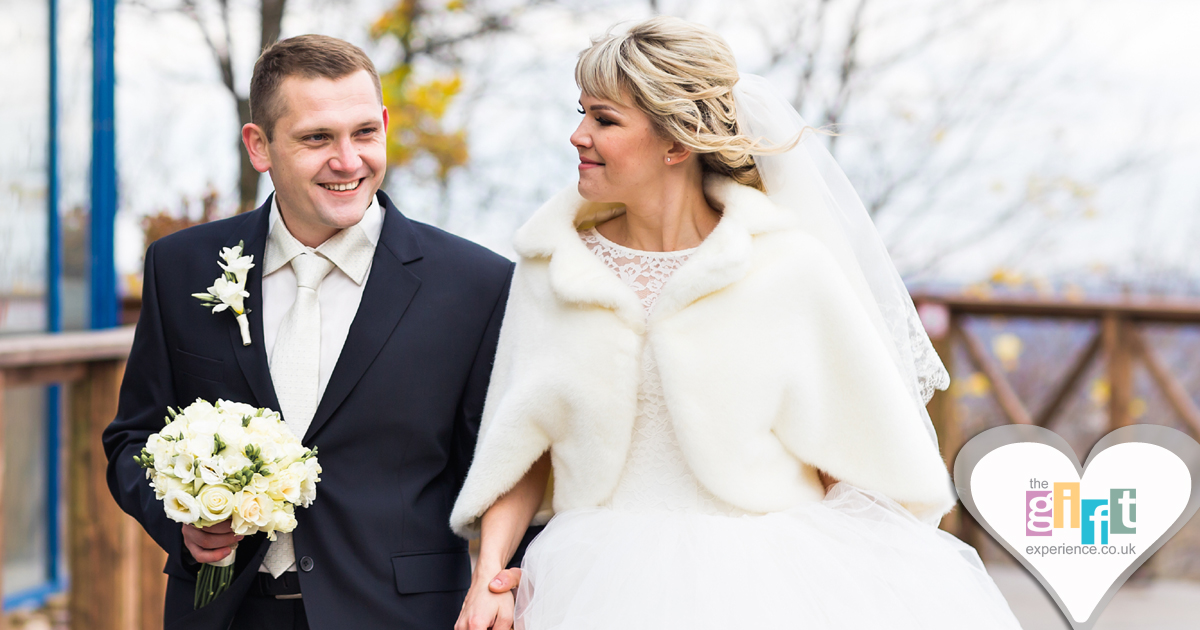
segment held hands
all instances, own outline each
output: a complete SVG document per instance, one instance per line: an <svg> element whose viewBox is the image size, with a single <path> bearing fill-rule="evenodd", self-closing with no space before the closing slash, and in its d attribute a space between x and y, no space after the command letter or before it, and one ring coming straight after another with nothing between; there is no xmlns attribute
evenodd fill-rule
<svg viewBox="0 0 1200 630"><path fill-rule="evenodd" d="M235 535L232 531L230 521L226 520L218 524L203 528L197 528L189 524L182 525L182 532L185 546L193 558L200 563L211 563L219 561L232 553L238 541L242 540L243 536Z"/></svg>
<svg viewBox="0 0 1200 630"><path fill-rule="evenodd" d="M513 629L515 601L514 592L521 579L521 569L507 569L496 573L494 578L484 588L479 579L473 581L453 630L509 630ZM489 572L477 571L475 576L491 574Z"/></svg>

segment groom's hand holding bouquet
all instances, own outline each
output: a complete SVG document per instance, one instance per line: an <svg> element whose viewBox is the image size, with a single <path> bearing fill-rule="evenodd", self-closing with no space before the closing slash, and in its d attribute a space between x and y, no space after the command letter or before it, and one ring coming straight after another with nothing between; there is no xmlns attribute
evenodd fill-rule
<svg viewBox="0 0 1200 630"><path fill-rule="evenodd" d="M222 400L214 405L200 399L182 410L169 409L165 428L149 437L136 462L143 468L168 518L183 524L184 543L194 560L202 563L195 595L195 608L203 607L227 589L232 579L236 545L244 536L265 532L271 541L276 540L276 532L289 533L296 528L295 507L306 507L314 501L321 468L314 449L306 449L274 411Z"/></svg>

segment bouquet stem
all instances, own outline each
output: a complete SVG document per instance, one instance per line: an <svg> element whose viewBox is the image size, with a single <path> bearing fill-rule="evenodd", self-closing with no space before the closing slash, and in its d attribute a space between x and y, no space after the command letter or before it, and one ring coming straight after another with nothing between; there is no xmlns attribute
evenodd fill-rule
<svg viewBox="0 0 1200 630"><path fill-rule="evenodd" d="M232 582L234 573L234 560L236 553L236 549L225 558L215 563L201 565L198 575L194 599L194 609L199 609L209 604L213 601L229 587Z"/></svg>

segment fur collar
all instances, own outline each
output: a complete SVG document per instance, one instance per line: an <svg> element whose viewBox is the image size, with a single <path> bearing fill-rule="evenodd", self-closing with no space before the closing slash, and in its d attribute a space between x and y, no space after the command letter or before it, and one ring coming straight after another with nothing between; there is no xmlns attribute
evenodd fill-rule
<svg viewBox="0 0 1200 630"><path fill-rule="evenodd" d="M580 196L574 184L553 197L535 213L517 233L513 246L522 259L548 260L550 284L556 295L564 302L579 305L594 305L614 310L622 320L640 332L644 331L645 319L640 302L624 283L590 252L577 232L624 213L623 206L588 202ZM705 179L705 194L711 204L722 211L722 217L717 226L672 278L657 301L652 320L662 319L681 310L700 298L720 290L745 276L751 265L751 240L756 235L797 227L797 216L775 205L764 193L722 176L710 175Z"/></svg>

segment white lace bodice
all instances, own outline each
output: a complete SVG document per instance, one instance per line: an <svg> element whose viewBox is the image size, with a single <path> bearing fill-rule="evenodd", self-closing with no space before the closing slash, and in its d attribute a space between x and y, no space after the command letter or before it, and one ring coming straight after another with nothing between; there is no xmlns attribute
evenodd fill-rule
<svg viewBox="0 0 1200 630"><path fill-rule="evenodd" d="M655 510L694 512L710 514L740 515L744 512L720 500L702 487L689 467L680 448L664 397L658 367L650 347L646 346L642 354L636 415L630 450L617 487L606 505L615 509L636 511ZM647 318L672 274L683 265L694 250L667 252L645 252L622 247L606 239L593 228L580 232L580 237L591 251L623 280L640 297Z"/></svg>

